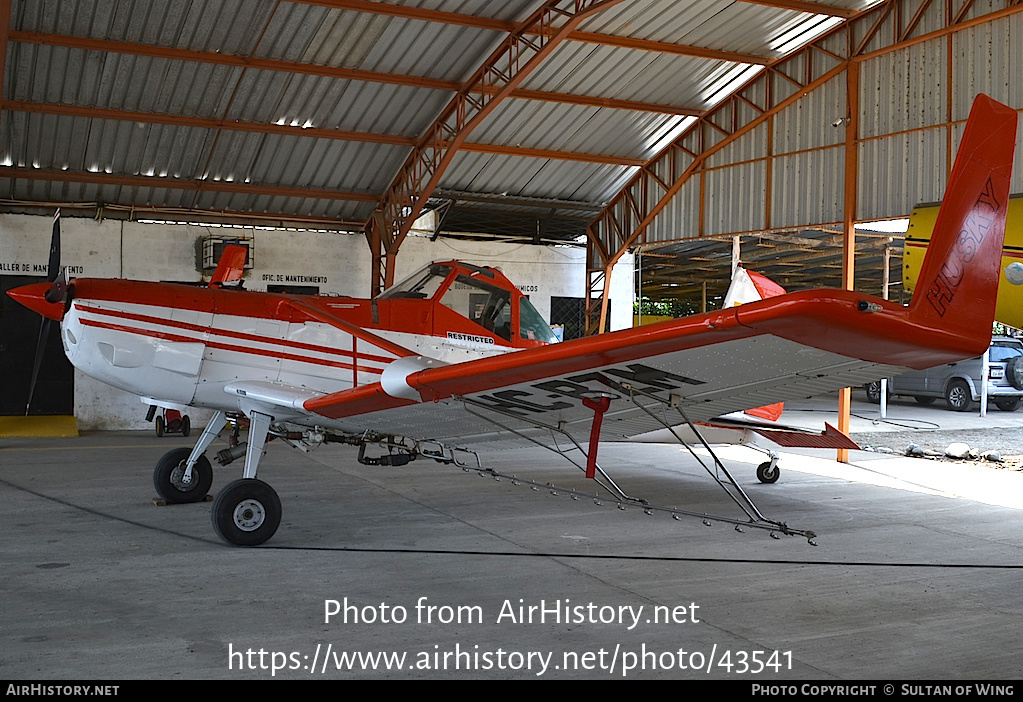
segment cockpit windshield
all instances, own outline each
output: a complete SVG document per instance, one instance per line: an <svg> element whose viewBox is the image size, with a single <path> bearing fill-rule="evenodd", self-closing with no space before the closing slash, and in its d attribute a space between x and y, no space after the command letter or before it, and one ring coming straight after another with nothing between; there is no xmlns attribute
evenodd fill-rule
<svg viewBox="0 0 1023 702"><path fill-rule="evenodd" d="M451 266L443 264L434 264L418 271L409 277L385 291L378 297L382 299L393 299L397 298L416 299L425 299L433 296L452 270Z"/></svg>
<svg viewBox="0 0 1023 702"><path fill-rule="evenodd" d="M461 263L456 267L450 263L432 263L382 293L378 299L432 299L506 341L513 342L513 320L517 311L517 339L547 343L556 343L558 339L547 323L524 295L516 294L509 281L493 269Z"/></svg>

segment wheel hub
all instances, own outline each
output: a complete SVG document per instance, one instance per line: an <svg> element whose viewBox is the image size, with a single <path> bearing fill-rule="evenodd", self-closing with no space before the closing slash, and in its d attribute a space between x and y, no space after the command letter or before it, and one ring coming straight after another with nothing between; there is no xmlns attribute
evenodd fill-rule
<svg viewBox="0 0 1023 702"><path fill-rule="evenodd" d="M170 483L177 489L185 493L190 489L195 478L194 473L190 476L186 476L186 462L182 461L171 473L170 478Z"/></svg>
<svg viewBox="0 0 1023 702"><path fill-rule="evenodd" d="M262 524L266 516L262 504L256 500L252 499L248 499L240 502L235 508L233 514L234 523L240 530L248 532L258 529Z"/></svg>

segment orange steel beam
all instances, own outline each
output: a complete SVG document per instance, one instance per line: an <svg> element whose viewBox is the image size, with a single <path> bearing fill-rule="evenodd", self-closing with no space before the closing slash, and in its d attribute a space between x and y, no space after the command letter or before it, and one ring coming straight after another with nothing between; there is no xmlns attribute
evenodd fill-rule
<svg viewBox="0 0 1023 702"><path fill-rule="evenodd" d="M172 222L185 221L207 223L223 223L238 226L252 226L283 228L301 228L332 231L340 235L360 235L364 222L334 218L270 212L223 210L199 210L186 207L159 206L92 202L48 200L24 200L0 199L3 206L25 208L38 208L52 213L56 209L91 212L94 219L112 218L136 221L151 219ZM110 213L121 213L121 217L113 217Z"/></svg>
<svg viewBox="0 0 1023 702"><path fill-rule="evenodd" d="M416 143L414 138L401 136L310 127L294 126L289 124L259 123L168 114L64 105L23 101L8 101L3 108L12 111L75 117L90 118L212 129L283 135L385 144L408 147Z"/></svg>
<svg viewBox="0 0 1023 702"><path fill-rule="evenodd" d="M852 9L830 6L812 2L808 2L800 0L740 0L747 3L773 7L781 9L786 9L809 13L849 18L855 15L858 11Z"/></svg>
<svg viewBox="0 0 1023 702"><path fill-rule="evenodd" d="M377 202L378 196L373 193L345 192L332 189L321 189L249 184L209 180L188 180L160 177L116 175L103 173L58 171L18 167L0 167L0 178L12 178L134 187L161 188L199 192L216 192L347 201L362 202Z"/></svg>
<svg viewBox="0 0 1023 702"><path fill-rule="evenodd" d="M507 33L515 32L517 27L514 22L484 17L358 0L294 0L301 3L353 11L462 26ZM569 41L639 49L657 52L747 63L767 63L771 58L738 52L722 51L699 47L591 32L573 31L568 36ZM794 3L802 7L786 7L792 3L756 3L821 14L834 14L848 17L849 10L811 3Z"/></svg>
<svg viewBox="0 0 1023 702"><path fill-rule="evenodd" d="M508 32L515 31L515 23L491 18L404 6L400 6L365 0L291 0L298 3L390 16ZM739 0L742 2L809 13L843 17L849 17L855 14L855 10L827 5L803 0Z"/></svg>
<svg viewBox="0 0 1023 702"><path fill-rule="evenodd" d="M111 53L118 53L148 57L282 72L445 91L455 93L463 89L463 83L431 78L258 58L192 50L59 35L17 31L10 32L10 39L17 42ZM514 90L509 97L541 101L681 115L700 115L701 111L678 106L531 90ZM484 100L495 93L490 86L481 86L478 91L484 94Z"/></svg>
<svg viewBox="0 0 1023 702"><path fill-rule="evenodd" d="M549 0L524 22L516 32L508 36L476 72L465 88L457 94L421 139L420 144L414 149L367 224L368 240L378 245L372 252L374 263L374 279L371 292L375 296L393 281L396 252L455 154L472 130L538 66L584 19L625 0L575 0L569 8L560 8L564 0ZM496 93L476 96L474 88L497 87ZM532 30L540 32L532 37Z"/></svg>
<svg viewBox="0 0 1023 702"><path fill-rule="evenodd" d="M767 64L774 60L773 58L745 53L714 49L622 36L608 35L589 32L576 31L569 34L568 40L594 44L642 50L665 54L677 55L740 63L761 64Z"/></svg>
<svg viewBox="0 0 1023 702"><path fill-rule="evenodd" d="M588 106L651 112L687 116L699 116L705 113L701 110L668 105L589 96L522 89L514 89L508 96L512 98L564 103ZM497 90L490 86L484 86L478 92L488 95L496 95Z"/></svg>
<svg viewBox="0 0 1023 702"><path fill-rule="evenodd" d="M842 277L843 289L854 290L855 232L858 168L858 146L859 86L860 64L850 60L846 73L847 117L844 152L843 249ZM838 430L848 435L850 427L851 403L851 388L846 387L839 391ZM848 449L837 449L837 458L838 462L848 462L849 456Z"/></svg>
<svg viewBox="0 0 1023 702"><path fill-rule="evenodd" d="M372 133L287 125L192 117L177 115L95 108L20 101L9 101L4 104L4 109L21 112L158 124L199 128L249 132L357 142L375 143L409 147L415 146L416 140L410 137ZM573 152L479 143L464 143L461 150L472 152L628 166L642 166L646 160L591 153Z"/></svg>
<svg viewBox="0 0 1023 702"><path fill-rule="evenodd" d="M174 60L311 75L448 91L457 91L460 87L459 82L420 77L385 73L320 65L308 64L193 50L60 35L55 35L21 31L11 31L10 36L11 41L111 53L118 53Z"/></svg>
<svg viewBox="0 0 1023 702"><path fill-rule="evenodd" d="M113 53L120 53L173 60L186 61L318 76L456 92L463 86L458 82L404 75L248 57L217 53L76 37L17 31L11 32L11 41ZM510 97L533 100L681 115L700 115L703 111L678 106L533 90L514 90ZM744 62L764 63L767 59L752 56L744 58ZM493 95L494 90L488 86L481 86L480 92Z"/></svg>

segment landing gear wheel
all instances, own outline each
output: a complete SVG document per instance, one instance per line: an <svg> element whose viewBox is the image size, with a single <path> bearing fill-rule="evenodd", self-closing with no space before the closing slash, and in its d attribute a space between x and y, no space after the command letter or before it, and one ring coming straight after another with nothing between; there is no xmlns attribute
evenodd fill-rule
<svg viewBox="0 0 1023 702"><path fill-rule="evenodd" d="M187 414L182 417L181 432L183 437L188 437L190 433L190 420Z"/></svg>
<svg viewBox="0 0 1023 702"><path fill-rule="evenodd" d="M192 450L184 447L169 451L158 462L154 470L153 479L156 492L168 503L177 504L200 502L206 496L212 484L213 474L211 464L204 456L200 456L193 468L190 483L183 482L186 462Z"/></svg>
<svg viewBox="0 0 1023 702"><path fill-rule="evenodd" d="M780 478L780 470L776 463L773 468L770 461L766 461L759 465L756 472L757 477L760 482L767 484L775 483Z"/></svg>
<svg viewBox="0 0 1023 702"><path fill-rule="evenodd" d="M950 409L962 412L969 411L973 405L972 394L970 389L965 381L957 379L952 381L946 390L945 397L947 405Z"/></svg>
<svg viewBox="0 0 1023 702"><path fill-rule="evenodd" d="M165 421L163 416L157 416L155 420L155 432L158 437L163 437L165 430Z"/></svg>
<svg viewBox="0 0 1023 702"><path fill-rule="evenodd" d="M229 484L222 489L214 502L211 514L214 529L221 538L230 544L242 546L253 546L261 544L270 539L279 527L282 515L281 502L275 491L267 484L257 479L239 479Z"/></svg>

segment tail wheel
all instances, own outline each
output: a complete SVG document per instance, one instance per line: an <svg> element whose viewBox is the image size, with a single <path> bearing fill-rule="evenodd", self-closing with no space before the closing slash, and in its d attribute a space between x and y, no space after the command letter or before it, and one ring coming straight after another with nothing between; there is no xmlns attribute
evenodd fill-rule
<svg viewBox="0 0 1023 702"><path fill-rule="evenodd" d="M190 480L185 483L185 468L191 449L183 447L169 451L159 461L154 469L153 480L156 491L166 502L174 504L191 503L201 501L207 494L212 484L213 472L210 462L204 456L200 456L193 467Z"/></svg>
<svg viewBox="0 0 1023 702"><path fill-rule="evenodd" d="M279 527L282 515L281 502L275 491L267 484L257 479L239 479L229 484L222 489L214 502L211 517L214 529L221 538L230 544L242 546L252 546L262 544L271 538Z"/></svg>

